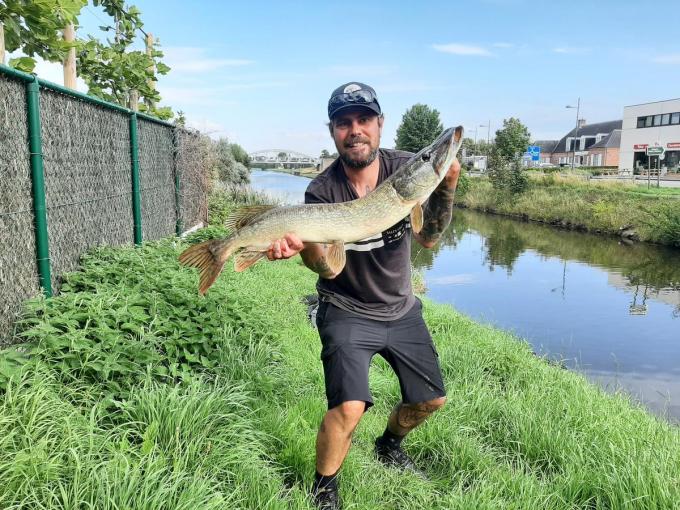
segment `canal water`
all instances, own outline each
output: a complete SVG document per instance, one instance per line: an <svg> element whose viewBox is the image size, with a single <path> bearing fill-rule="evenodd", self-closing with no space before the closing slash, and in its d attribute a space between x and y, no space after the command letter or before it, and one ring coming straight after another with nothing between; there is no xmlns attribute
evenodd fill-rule
<svg viewBox="0 0 680 510"><path fill-rule="evenodd" d="M680 250L644 244L625 244L617 239L555 229L551 227L455 208L452 224L434 250L427 250L414 243L412 262L424 275L427 296L438 302L447 303L476 320L509 330L526 339L538 353L560 361L611 391L624 390L643 402L652 411L680 423ZM309 179L268 171L254 170L251 175L252 187L287 203L301 203Z"/></svg>

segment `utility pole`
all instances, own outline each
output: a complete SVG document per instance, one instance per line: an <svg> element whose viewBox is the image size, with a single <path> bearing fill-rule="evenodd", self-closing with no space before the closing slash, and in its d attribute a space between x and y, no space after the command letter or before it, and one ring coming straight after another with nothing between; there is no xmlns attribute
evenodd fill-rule
<svg viewBox="0 0 680 510"><path fill-rule="evenodd" d="M76 90L77 86L76 54L74 46L69 49L65 59L64 59L63 64L64 86L71 89ZM63 30L63 38L64 42L72 44L75 42L75 29L73 23L69 23Z"/></svg>
<svg viewBox="0 0 680 510"><path fill-rule="evenodd" d="M579 122L580 100L580 96L577 101L577 105L576 107L568 105L565 107L568 109L573 108L577 108L576 117L576 125L574 138L572 148L572 158L571 167L572 173L574 169L576 144L578 137Z"/></svg>
<svg viewBox="0 0 680 510"><path fill-rule="evenodd" d="M0 20L0 64L4 64L5 62L5 49L4 30L2 20Z"/></svg>

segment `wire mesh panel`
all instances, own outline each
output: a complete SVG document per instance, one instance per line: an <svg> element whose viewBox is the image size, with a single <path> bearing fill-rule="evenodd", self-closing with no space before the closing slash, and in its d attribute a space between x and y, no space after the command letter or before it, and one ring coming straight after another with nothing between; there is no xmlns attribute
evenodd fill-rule
<svg viewBox="0 0 680 510"><path fill-rule="evenodd" d="M159 239L175 233L176 214L175 203L174 160L173 133L172 128L139 119L138 124L140 181L141 193L142 230L143 241Z"/></svg>
<svg viewBox="0 0 680 510"><path fill-rule="evenodd" d="M40 292L36 261L31 175L28 142L25 84L0 75L0 346L11 343L12 324L19 313L24 300Z"/></svg>
<svg viewBox="0 0 680 510"><path fill-rule="evenodd" d="M48 230L53 283L56 289L59 275L77 269L80 256L92 247L100 245L129 245L133 243L133 230L129 123L127 115L66 96L50 90L41 90L41 112Z"/></svg>
<svg viewBox="0 0 680 510"><path fill-rule="evenodd" d="M204 136L182 129L176 129L176 169L179 175L180 183L180 217L184 231L202 222L207 222L207 198L209 186L210 151L209 140Z"/></svg>

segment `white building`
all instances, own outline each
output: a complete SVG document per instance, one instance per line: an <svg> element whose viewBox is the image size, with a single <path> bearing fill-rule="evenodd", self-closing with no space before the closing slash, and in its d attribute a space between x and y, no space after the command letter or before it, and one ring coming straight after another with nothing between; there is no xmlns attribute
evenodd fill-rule
<svg viewBox="0 0 680 510"><path fill-rule="evenodd" d="M637 174L642 169L647 169L650 164L652 168L660 168L662 174L669 173L680 173L680 99L671 100L628 106L624 107L619 159L619 171L625 171L634 170ZM658 156L647 156L646 148L659 146L666 150L660 160Z"/></svg>

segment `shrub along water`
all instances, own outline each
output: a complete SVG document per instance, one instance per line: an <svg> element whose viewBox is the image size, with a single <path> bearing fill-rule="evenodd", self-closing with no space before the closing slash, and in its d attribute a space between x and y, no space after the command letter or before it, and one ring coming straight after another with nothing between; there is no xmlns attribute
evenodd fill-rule
<svg viewBox="0 0 680 510"><path fill-rule="evenodd" d="M197 273L179 266L176 258L185 244L172 239L133 249L98 249L84 258L82 271L67 276L61 296L31 301L19 327L28 344L3 352L0 361L0 508L193 509L197 508L298 509L311 508L305 494L314 470L315 433L326 408L318 336L306 318L302 297L313 292L315 277L297 260L259 264L237 275L229 266L204 298L197 295ZM447 406L406 440L406 448L429 475L427 480L385 468L371 457L372 441L384 428L386 416L399 397L399 386L388 365L378 358L371 370L371 388L377 405L361 421L341 475L343 495L349 508L673 508L680 499L680 431L619 395L607 395L577 374L558 368L531 354L530 346L507 333L477 324L446 306L425 301L425 315L438 348L449 399ZM207 237L199 231L191 242Z"/></svg>
<svg viewBox="0 0 680 510"><path fill-rule="evenodd" d="M550 174L529 179L527 188L516 194L507 190L494 188L487 178L468 179L469 183L463 193L459 193L457 203L464 207L548 223L562 227L612 235L626 234L640 240L680 247L680 189L649 190L644 187L613 183L594 184L571 178L564 178Z"/></svg>

